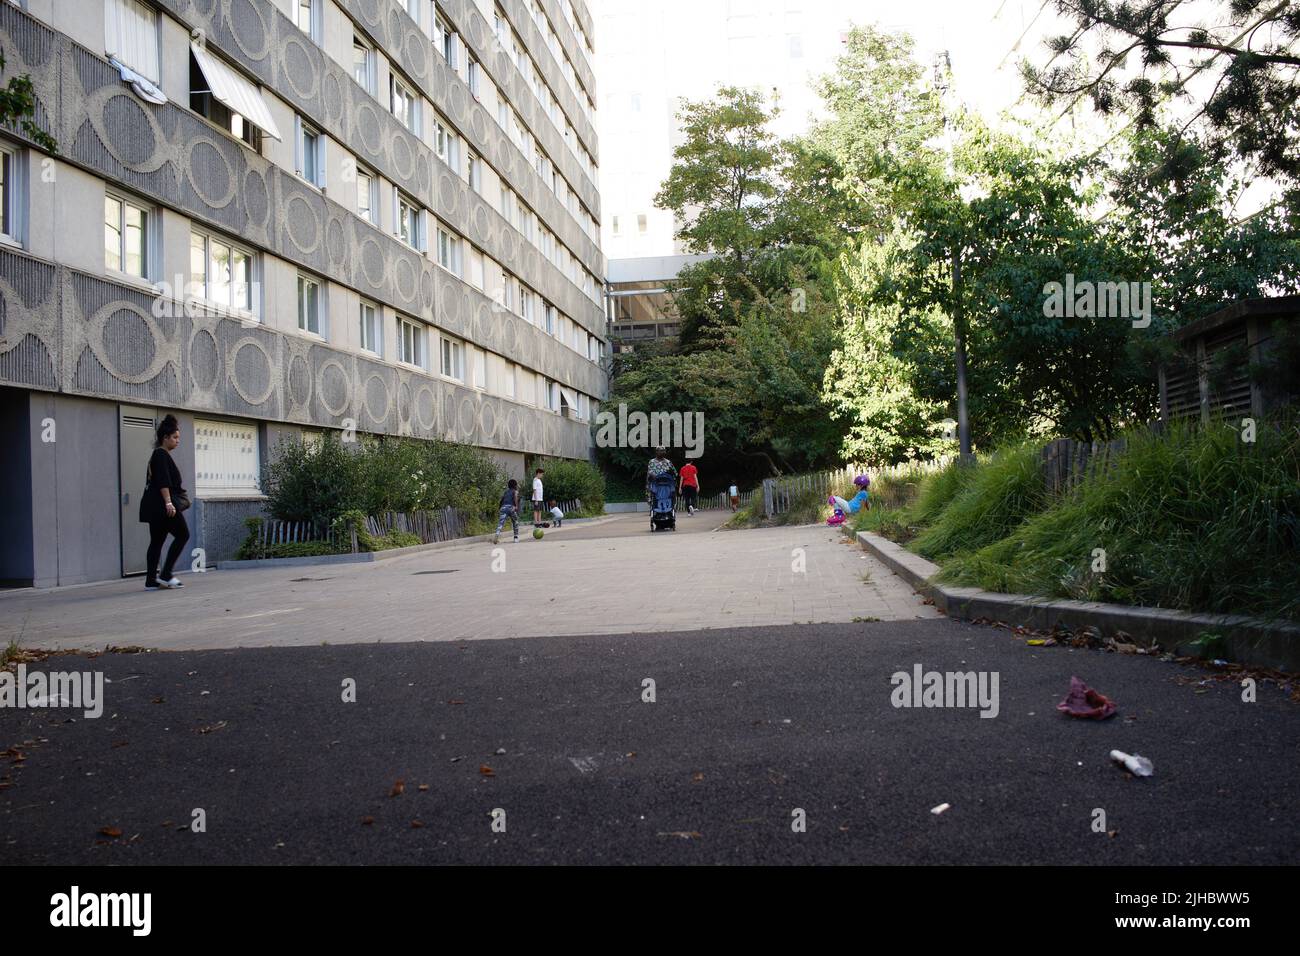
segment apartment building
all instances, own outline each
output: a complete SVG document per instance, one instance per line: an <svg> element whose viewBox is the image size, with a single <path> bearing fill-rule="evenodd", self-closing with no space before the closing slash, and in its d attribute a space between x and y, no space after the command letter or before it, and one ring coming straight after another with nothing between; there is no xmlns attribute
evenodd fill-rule
<svg viewBox="0 0 1300 956"><path fill-rule="evenodd" d="M606 351L591 15L578 0L0 0L0 41L8 76L30 74L37 100L36 121L59 145L50 156L18 130L0 130L0 477L7 501L0 511L0 580L41 586L101 580L142 571L147 532L135 519L154 422L176 413L185 437L176 457L195 497L191 541L211 562L227 557L241 536L243 517L261 512L261 469L283 440L312 440L329 430L459 440L488 449L521 478L526 454L587 458L591 419L606 387L601 361Z"/></svg>

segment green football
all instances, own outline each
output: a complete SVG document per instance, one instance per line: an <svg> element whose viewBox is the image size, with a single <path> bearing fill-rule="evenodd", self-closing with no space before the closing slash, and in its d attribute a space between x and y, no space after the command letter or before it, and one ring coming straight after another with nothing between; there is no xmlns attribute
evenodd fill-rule
<svg viewBox="0 0 1300 956"><path fill-rule="evenodd" d="M536 539L542 539L544 536L544 531L540 528L535 528L533 531L533 537Z"/></svg>

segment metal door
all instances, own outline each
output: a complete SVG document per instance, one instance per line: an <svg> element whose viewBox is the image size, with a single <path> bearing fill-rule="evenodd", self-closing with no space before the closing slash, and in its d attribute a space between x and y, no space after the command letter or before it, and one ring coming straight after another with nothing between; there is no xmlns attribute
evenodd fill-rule
<svg viewBox="0 0 1300 956"><path fill-rule="evenodd" d="M147 464L154 447L157 413L152 409L123 405L119 407L119 483L121 515L121 556L123 576L146 572L146 555L150 537L148 525L139 522L139 501L145 485Z"/></svg>

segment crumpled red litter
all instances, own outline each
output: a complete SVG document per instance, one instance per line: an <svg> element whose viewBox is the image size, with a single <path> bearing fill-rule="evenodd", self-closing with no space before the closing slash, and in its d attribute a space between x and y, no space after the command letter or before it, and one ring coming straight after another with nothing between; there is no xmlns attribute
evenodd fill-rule
<svg viewBox="0 0 1300 956"><path fill-rule="evenodd" d="M1091 688L1076 676L1072 676L1070 693L1056 706L1059 711L1070 716L1101 720L1114 715L1117 711L1117 705L1106 696Z"/></svg>

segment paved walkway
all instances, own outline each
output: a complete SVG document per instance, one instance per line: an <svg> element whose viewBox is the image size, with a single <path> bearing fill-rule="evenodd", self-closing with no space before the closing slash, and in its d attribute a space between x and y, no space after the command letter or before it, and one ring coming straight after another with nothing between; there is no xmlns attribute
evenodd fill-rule
<svg viewBox="0 0 1300 956"><path fill-rule="evenodd" d="M51 648L102 648L108 645L184 649L522 637L676 631L768 625L932 618L940 616L896 577L837 532L821 526L714 532L724 515L705 513L679 519L679 532L650 534L647 515L638 514L550 531L543 540L468 545L366 564L301 566L185 574L183 591L145 592L141 578L45 591L18 591L0 595L0 643Z"/></svg>

